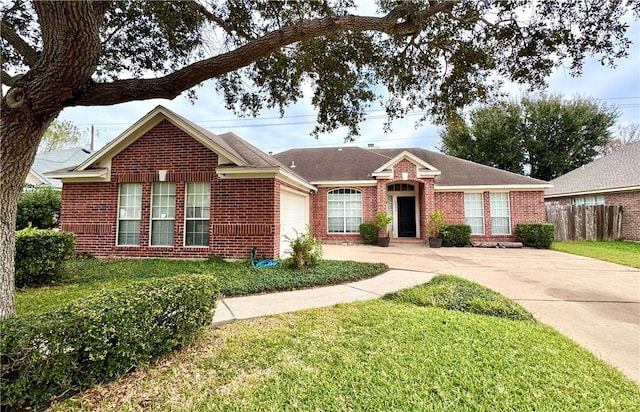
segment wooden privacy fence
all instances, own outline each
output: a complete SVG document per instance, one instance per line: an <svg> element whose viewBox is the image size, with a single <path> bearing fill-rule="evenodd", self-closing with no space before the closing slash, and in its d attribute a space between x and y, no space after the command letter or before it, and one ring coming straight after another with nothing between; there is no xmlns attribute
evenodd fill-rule
<svg viewBox="0 0 640 412"><path fill-rule="evenodd" d="M570 205L546 204L546 218L548 222L555 224L555 229L554 240L559 241L588 240L616 240L621 238L621 232L623 212L622 206L616 206L594 205L587 206L583 205Z"/></svg>

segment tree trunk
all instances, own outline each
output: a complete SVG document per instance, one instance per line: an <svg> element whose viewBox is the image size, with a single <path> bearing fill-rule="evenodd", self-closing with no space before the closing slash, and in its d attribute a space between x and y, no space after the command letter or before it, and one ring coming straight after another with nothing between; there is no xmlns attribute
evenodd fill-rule
<svg viewBox="0 0 640 412"><path fill-rule="evenodd" d="M36 120L30 111L10 108L2 101L2 139L0 143L0 319L5 319L15 315L14 293L15 285L15 270L14 266L15 246L15 229L17 205L25 180L35 156L40 139L51 120L57 116L58 112L47 117Z"/></svg>
<svg viewBox="0 0 640 412"><path fill-rule="evenodd" d="M29 52L31 69L17 80L13 86L5 95L0 108L2 125L0 150L0 320L15 316L14 292L15 288L15 225L17 210L17 203L30 167L33 163L39 142L48 126L66 106L85 90L97 66L100 50L99 30L108 2L78 2L40 1L34 3L42 30L43 47L40 52Z"/></svg>

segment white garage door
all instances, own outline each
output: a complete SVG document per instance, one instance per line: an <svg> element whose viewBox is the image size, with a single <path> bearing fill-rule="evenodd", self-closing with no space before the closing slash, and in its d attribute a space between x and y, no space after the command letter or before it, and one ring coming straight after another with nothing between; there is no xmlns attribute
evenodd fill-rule
<svg viewBox="0 0 640 412"><path fill-rule="evenodd" d="M290 249L289 242L285 237L296 238L296 231L300 234L304 233L309 222L309 199L308 195L290 191L282 188L280 195L280 257L287 257Z"/></svg>

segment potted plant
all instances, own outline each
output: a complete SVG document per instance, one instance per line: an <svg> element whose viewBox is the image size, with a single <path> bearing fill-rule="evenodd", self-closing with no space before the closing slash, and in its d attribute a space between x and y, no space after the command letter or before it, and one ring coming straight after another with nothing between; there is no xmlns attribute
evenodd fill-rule
<svg viewBox="0 0 640 412"><path fill-rule="evenodd" d="M375 214L376 219L375 224L378 230L378 245L382 247L388 247L390 242L390 238L389 233L387 226L391 223L393 217L384 212L380 211Z"/></svg>
<svg viewBox="0 0 640 412"><path fill-rule="evenodd" d="M429 217L428 229L429 235L428 241L431 248L438 248L442 246L442 230L445 223L445 219L444 212L440 210L434 210Z"/></svg>

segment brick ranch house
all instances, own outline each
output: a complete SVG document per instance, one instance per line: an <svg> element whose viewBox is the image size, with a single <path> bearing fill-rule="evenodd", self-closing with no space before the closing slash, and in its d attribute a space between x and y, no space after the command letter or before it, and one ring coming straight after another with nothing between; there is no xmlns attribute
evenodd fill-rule
<svg viewBox="0 0 640 412"><path fill-rule="evenodd" d="M344 147L289 150L275 155L266 154L232 133L216 135L159 105L119 136L78 166L47 174L63 181L61 229L77 234L76 250L100 257L163 257L204 258L214 255L230 258L247 258L253 246L261 256L276 257L288 249L286 237L302 231L309 225L315 237L325 241L360 241L359 223L374 220L375 211L387 211L393 216L392 237L427 239L428 215L435 209L443 209L448 223L469 223L473 229L472 240L493 241L514 241L514 228L517 223L543 221L545 217L543 191L549 183L422 149L389 149Z"/></svg>

